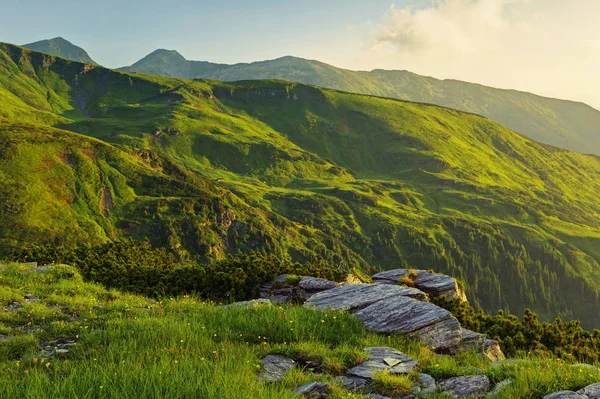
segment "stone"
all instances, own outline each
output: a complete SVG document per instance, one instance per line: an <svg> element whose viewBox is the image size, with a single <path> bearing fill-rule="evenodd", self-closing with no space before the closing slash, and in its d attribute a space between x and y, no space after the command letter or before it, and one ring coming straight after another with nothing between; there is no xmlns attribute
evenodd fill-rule
<svg viewBox="0 0 600 399"><path fill-rule="evenodd" d="M600 399L600 383L596 383L588 386L578 391L577 390L577 394L586 396L590 399Z"/></svg>
<svg viewBox="0 0 600 399"><path fill-rule="evenodd" d="M349 376L367 379L372 379L375 374L386 370L393 374L403 374L408 373L417 367L418 362L406 355L392 348L386 347L372 347L364 349L369 356L368 360L352 368L345 373Z"/></svg>
<svg viewBox="0 0 600 399"><path fill-rule="evenodd" d="M311 382L300 386L296 388L296 393L307 398L312 399L324 399L328 397L331 392L331 388L328 383Z"/></svg>
<svg viewBox="0 0 600 399"><path fill-rule="evenodd" d="M582 395L572 391L560 391L558 392L552 393L547 395L542 398L544 399L588 399L587 396Z"/></svg>
<svg viewBox="0 0 600 399"><path fill-rule="evenodd" d="M489 360L493 362L502 361L506 359L506 358L501 349L498 341L490 339L486 339L483 346L482 351L483 355L485 355Z"/></svg>
<svg viewBox="0 0 600 399"><path fill-rule="evenodd" d="M34 272L42 274L49 272L53 267L54 269L54 265L50 265L40 266L38 267L36 262L32 262L32 263L28 265L33 266L29 269L27 269L27 272Z"/></svg>
<svg viewBox="0 0 600 399"><path fill-rule="evenodd" d="M39 298L37 296L31 295L25 295L24 298L26 301L31 302L35 302L39 301Z"/></svg>
<svg viewBox="0 0 600 399"><path fill-rule="evenodd" d="M513 384L512 380L507 379L496 384L493 390L488 393L488 397L493 398L497 397L500 392L504 389Z"/></svg>
<svg viewBox="0 0 600 399"><path fill-rule="evenodd" d="M298 286L308 292L313 293L319 292L335 288L339 285L337 282L327 280L319 278L305 276L299 281Z"/></svg>
<svg viewBox="0 0 600 399"><path fill-rule="evenodd" d="M222 308L243 307L255 307L263 305L270 305L271 301L268 299L257 299L253 300L236 302L226 305L221 306Z"/></svg>
<svg viewBox="0 0 600 399"><path fill-rule="evenodd" d="M418 383L413 388L413 393L423 395L433 395L437 387L435 380L431 375L425 374L420 374Z"/></svg>
<svg viewBox="0 0 600 399"><path fill-rule="evenodd" d="M314 307L320 310L336 310L354 312L364 308L374 303L388 298L392 299L406 297L406 296L424 300L427 296L422 292L413 288L389 285L367 284L342 285L343 286L318 293L310 297L304 305L308 307Z"/></svg>
<svg viewBox="0 0 600 399"><path fill-rule="evenodd" d="M265 382L277 382L282 380L287 372L293 368L295 363L294 360L282 355L269 355L262 359L263 366L259 375L260 379Z"/></svg>
<svg viewBox="0 0 600 399"><path fill-rule="evenodd" d="M474 396L481 396L487 392L490 388L490 379L486 376L462 376L460 377L455 377L438 382L437 387L442 389L442 390L451 394L456 398L466 398Z"/></svg>
<svg viewBox="0 0 600 399"><path fill-rule="evenodd" d="M400 284L400 280L408 275L412 272L416 273L416 277L413 279L414 283L414 287L433 296L446 296L450 298L459 298L466 301L466 296L464 292L460 287L456 279L446 275L437 273L433 273L423 270L399 269L395 269L375 274L371 277L376 283L383 284Z"/></svg>
<svg viewBox="0 0 600 399"><path fill-rule="evenodd" d="M5 307L6 311L16 311L21 309L25 306L22 303L18 302L13 302Z"/></svg>
<svg viewBox="0 0 600 399"><path fill-rule="evenodd" d="M342 385L345 389L351 392L358 392L367 389L367 381L366 379L354 376L343 375L336 378Z"/></svg>
<svg viewBox="0 0 600 399"><path fill-rule="evenodd" d="M457 345L461 339L461 328L459 322L450 312L431 303L418 301L407 297L388 298L378 301L355 313L355 317L362 322L370 330L386 334L400 333L420 340L438 351L443 352Z"/></svg>

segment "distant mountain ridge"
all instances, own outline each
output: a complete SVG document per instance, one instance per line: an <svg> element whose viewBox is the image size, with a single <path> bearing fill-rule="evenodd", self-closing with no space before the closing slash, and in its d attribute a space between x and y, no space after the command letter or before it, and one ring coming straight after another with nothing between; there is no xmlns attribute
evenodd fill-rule
<svg viewBox="0 0 600 399"><path fill-rule="evenodd" d="M88 64L98 65L88 54L85 50L75 45L60 36L52 39L39 41L23 45L23 47L36 51L65 58L70 60Z"/></svg>
<svg viewBox="0 0 600 399"><path fill-rule="evenodd" d="M356 93L373 95L434 104L485 116L537 141L578 152L600 154L600 112L588 105L578 102L548 98L525 92L495 88L456 80L441 80L416 74L408 71L392 70L355 71L338 68L321 62L288 56L272 60L230 65L188 60L176 51L157 50L130 66L119 69L123 71L190 79L211 79L225 81L280 79Z"/></svg>

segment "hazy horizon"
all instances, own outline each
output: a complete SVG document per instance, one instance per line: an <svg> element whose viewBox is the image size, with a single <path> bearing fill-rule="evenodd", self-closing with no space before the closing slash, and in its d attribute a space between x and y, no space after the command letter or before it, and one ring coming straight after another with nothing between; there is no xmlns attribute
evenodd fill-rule
<svg viewBox="0 0 600 399"><path fill-rule="evenodd" d="M600 4L591 0L576 0L568 3L557 0L391 0L351 1L333 0L324 4L311 0L298 3L261 0L249 4L236 0L225 1L220 4L201 4L186 0L167 4L154 0L145 1L142 14L135 4L110 0L102 4L82 4L69 0L59 0L53 4L31 5L19 3L6 5L0 27L0 40L21 45L60 36L85 49L96 62L111 68L129 66L158 48L176 50L187 59L231 64L266 60L289 56L318 60L342 68L353 70L404 70L441 79L456 79L500 88L531 92L542 96L584 102L600 110L600 87L594 80L600 66L600 34L595 27L595 15L600 14ZM27 15L28 24L24 24L23 15Z"/></svg>

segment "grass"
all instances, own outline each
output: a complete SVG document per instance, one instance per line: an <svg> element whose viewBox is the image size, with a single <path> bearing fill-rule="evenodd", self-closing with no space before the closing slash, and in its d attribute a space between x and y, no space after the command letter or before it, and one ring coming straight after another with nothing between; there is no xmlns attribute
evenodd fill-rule
<svg viewBox="0 0 600 399"><path fill-rule="evenodd" d="M0 139L0 252L8 254L15 248L33 244L95 245L125 237L150 241L154 246L166 248L185 261L222 259L230 253L259 251L303 262L321 259L336 268L367 271L382 268L407 267L443 271L466 282L472 304L492 312L502 309L518 314L530 307L548 321L557 316L581 319L587 329L600 326L600 251L600 201L600 159L538 144L482 117L435 106L345 93L281 81L222 83L120 73L2 44L0 48Z"/></svg>
<svg viewBox="0 0 600 399"><path fill-rule="evenodd" d="M335 380L336 375L368 358L362 349L369 346L391 346L419 360L421 372L429 373L437 379L476 373L486 373L495 383L510 378L515 383L500 394L500 398L530 397L541 398L544 394L563 389L578 389L600 379L597 368L570 365L554 359L528 358L494 366L473 352L453 357L434 354L428 347L400 336L385 336L367 332L359 322L344 313L322 313L300 307L286 306L259 306L248 308L224 308L190 297L155 300L105 289L98 285L84 282L75 270L67 266L56 267L47 273L26 272L29 266L11 264L0 270L0 287L12 289L21 296L19 302L24 303L23 295L37 295L36 312L26 319L18 312L2 310L3 323L0 333L8 333L8 339L0 341L0 397L57 398L193 397L220 398L294 398L293 388L308 381L326 381L333 385L334 398L357 398L361 396L345 392ZM261 367L260 359L271 352L292 356L299 364L281 383L263 384L256 375ZM416 375L398 376L381 374L376 377L376 385L382 392L401 393L412 386ZM42 356L40 349L44 342L58 338L72 338L78 340L69 353L49 359ZM309 360L319 365L314 372L300 366ZM56 308L63 317L56 317Z"/></svg>

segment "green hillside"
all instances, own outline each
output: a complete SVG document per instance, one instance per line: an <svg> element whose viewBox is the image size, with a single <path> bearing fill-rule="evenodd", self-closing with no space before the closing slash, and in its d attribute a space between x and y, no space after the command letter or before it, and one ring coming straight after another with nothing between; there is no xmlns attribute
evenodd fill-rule
<svg viewBox="0 0 600 399"><path fill-rule="evenodd" d="M443 80L422 76L406 71L373 70L369 72L340 69L321 62L293 57L285 57L273 60L243 64L227 65L187 60L175 51L157 50L131 66L121 69L125 71L191 79L202 78L229 81L264 79L280 79L346 91L434 104L483 115L537 141L578 152L600 154L600 111L582 103L547 98L519 91L498 89L456 80Z"/></svg>
<svg viewBox="0 0 600 399"><path fill-rule="evenodd" d="M23 45L23 47L36 51L53 55L79 62L89 64L97 64L91 58L85 50L73 44L61 37L57 37L49 40L43 40Z"/></svg>
<svg viewBox="0 0 600 399"><path fill-rule="evenodd" d="M214 260L232 252L262 251L300 261L322 258L337 269L362 269L407 266L444 271L465 280L473 303L491 311L501 308L520 313L528 306L548 320L557 315L582 319L586 326L600 326L598 291L600 284L600 159L539 144L483 117L436 106L341 92L281 81L238 82L194 81L120 73L2 44L0 48L0 98L6 99L0 109L0 171L2 223L0 235L5 250L33 243L99 243L120 237L148 238L152 244L170 249L183 258L194 256Z"/></svg>

